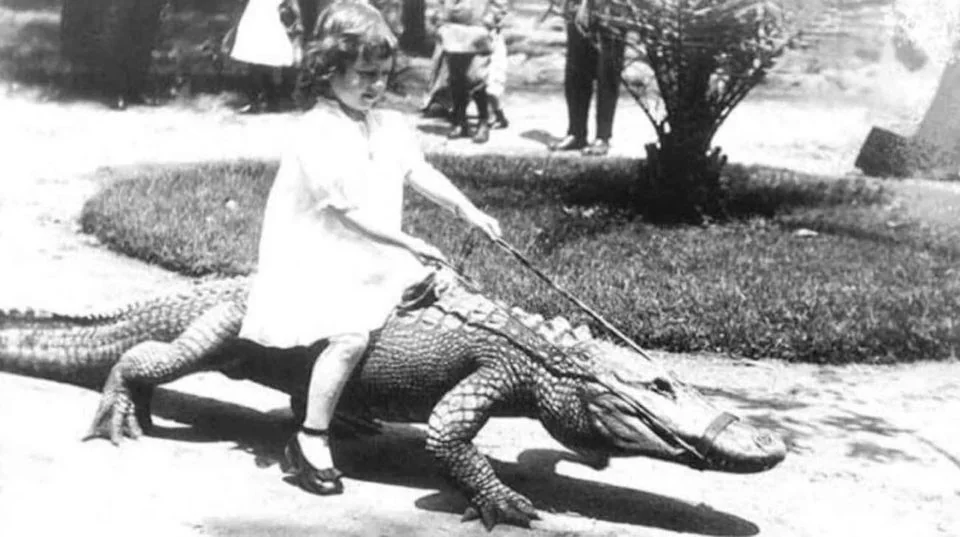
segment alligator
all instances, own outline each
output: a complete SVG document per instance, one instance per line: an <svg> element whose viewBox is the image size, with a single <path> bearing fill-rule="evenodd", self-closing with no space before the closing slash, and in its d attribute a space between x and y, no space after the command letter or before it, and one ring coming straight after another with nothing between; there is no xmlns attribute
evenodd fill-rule
<svg viewBox="0 0 960 537"><path fill-rule="evenodd" d="M369 348L346 386L336 414L351 423L376 426L386 422L427 423L426 448L438 462L442 474L469 500L463 520L478 519L489 529L501 522L527 527L539 516L531 501L501 482L472 441L490 417L526 417L539 420L552 437L597 468L604 468L611 457L641 456L679 463L695 469L737 473L761 472L774 467L786 457L784 440L710 404L696 389L679 381L664 367L630 349L593 335L587 326L574 327L560 316L550 320L490 299L463 280L446 273L440 284L418 290L416 299L397 308L382 328L372 333ZM185 291L163 295L101 314L73 315L34 311L0 311L0 371L64 382L103 391L88 437L108 438L115 443L140 437L151 426L150 401L155 387L198 371L219 371L234 379L247 379L289 394L294 414L302 418L310 369L323 343L300 349L267 349L236 337L245 311L249 279L242 277L200 283Z"/></svg>

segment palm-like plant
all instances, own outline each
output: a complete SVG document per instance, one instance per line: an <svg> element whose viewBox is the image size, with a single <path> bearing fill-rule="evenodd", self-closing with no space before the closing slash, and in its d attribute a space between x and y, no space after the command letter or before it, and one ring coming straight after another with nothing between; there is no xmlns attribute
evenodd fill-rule
<svg viewBox="0 0 960 537"><path fill-rule="evenodd" d="M727 160L720 149L712 147L712 140L720 127L734 109L763 78L796 36L788 31L787 15L776 0L598 0L591 8L591 22L602 30L614 33L627 44L628 62L643 62L650 68L657 88L647 87L645 82L624 83L655 129L658 141L646 146L645 185L654 189L661 217L694 222L723 215L721 171Z"/></svg>

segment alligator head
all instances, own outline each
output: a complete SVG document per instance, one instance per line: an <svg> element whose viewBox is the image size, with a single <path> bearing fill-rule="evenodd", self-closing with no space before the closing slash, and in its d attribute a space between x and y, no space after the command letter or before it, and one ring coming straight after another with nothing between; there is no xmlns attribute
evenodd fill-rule
<svg viewBox="0 0 960 537"><path fill-rule="evenodd" d="M698 469L737 473L760 472L774 467L786 457L786 446L778 434L759 429L729 413L719 410L693 388L680 382L662 367L630 350L593 339L571 350L581 355L583 366L593 379L580 380L576 388L579 416L573 422L579 423L579 431L573 434L550 431L562 442L574 450L592 456L642 456L679 463Z"/></svg>

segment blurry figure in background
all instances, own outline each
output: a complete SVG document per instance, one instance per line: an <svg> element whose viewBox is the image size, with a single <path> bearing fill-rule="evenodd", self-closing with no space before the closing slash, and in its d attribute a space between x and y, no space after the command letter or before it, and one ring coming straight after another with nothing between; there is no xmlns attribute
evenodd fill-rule
<svg viewBox="0 0 960 537"><path fill-rule="evenodd" d="M492 38L492 52L490 56L486 85L486 89L490 111L493 115L493 120L490 125L495 129L507 128L509 124L503 109L502 101L506 86L507 71L508 65L507 48L502 26L494 30Z"/></svg>
<svg viewBox="0 0 960 537"><path fill-rule="evenodd" d="M451 104L449 91L448 76L442 48L438 45L434 47L430 68L430 77L426 94L423 99L420 111L425 117L443 117L447 119L451 118Z"/></svg>
<svg viewBox="0 0 960 537"><path fill-rule="evenodd" d="M149 72L152 61L152 53L157 41L166 0L65 0L61 15L61 55L70 63L75 83L100 94L115 110L125 110L129 104L147 104L152 100L147 97Z"/></svg>
<svg viewBox="0 0 960 537"><path fill-rule="evenodd" d="M250 65L250 88L248 92L248 103L239 109L240 113L253 114L277 110L285 77L296 76L292 68L299 65L302 55L304 27L298 0L248 0L241 17L233 31L233 44L230 48L230 58Z"/></svg>
<svg viewBox="0 0 960 537"><path fill-rule="evenodd" d="M624 63L625 44L615 36L594 24L590 13L595 9L594 0L581 0L577 6L577 0L564 0L562 12L567 21L566 28L567 39L564 82L564 90L568 114L568 131L564 138L550 146L552 151L582 150L584 155L601 156L608 153L619 92L620 79ZM587 123L594 82L597 86L596 113L596 140L588 146Z"/></svg>
<svg viewBox="0 0 960 537"><path fill-rule="evenodd" d="M475 143L485 143L489 138L489 104L487 90L488 74L493 47L494 33L499 31L506 12L506 0L441 0L439 8L432 18L437 21L438 42L443 66L436 73L439 78L445 65L450 92L452 113L451 122L453 127L447 136L452 139L471 136L466 111L471 98L477 107L479 119L477 131L472 138Z"/></svg>
<svg viewBox="0 0 960 537"><path fill-rule="evenodd" d="M508 52L502 28L493 33L492 42L492 53L488 56L479 56L474 59L469 75L471 88L485 84L490 113L493 117L491 128L498 129L507 128L509 124L502 106L503 94L505 93L508 64ZM420 111L426 117L442 117L448 119L452 119L452 105L448 81L448 74L442 48L438 46L435 50L431 62L431 75L427 93L424 97Z"/></svg>

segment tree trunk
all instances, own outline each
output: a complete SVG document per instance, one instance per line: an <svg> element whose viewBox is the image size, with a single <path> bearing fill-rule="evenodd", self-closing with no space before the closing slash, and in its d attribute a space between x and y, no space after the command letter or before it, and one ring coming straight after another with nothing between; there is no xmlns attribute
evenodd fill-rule
<svg viewBox="0 0 960 537"><path fill-rule="evenodd" d="M647 159L644 169L646 184L640 187L650 188L649 205L644 211L654 220L700 224L706 217L719 218L723 216L723 200L721 186L721 172L726 163L726 157L722 155L718 147L710 151L711 137L704 134L710 132L709 126L701 125L677 129L662 134L658 144L646 145Z"/></svg>
<svg viewBox="0 0 960 537"><path fill-rule="evenodd" d="M646 211L659 220L699 223L706 217L721 217L723 205L720 178L721 171L726 161L718 149L711 151L711 147L716 118L703 98L707 95L705 83L696 77L688 77L684 86L685 92L676 100L683 105L678 106L668 119L668 128L658 135L658 144L646 146L647 154L646 179L652 195L653 205Z"/></svg>
<svg viewBox="0 0 960 537"><path fill-rule="evenodd" d="M928 169L960 165L960 58L954 58L945 68L934 97L919 127L914 139L920 152L917 164L920 169Z"/></svg>

